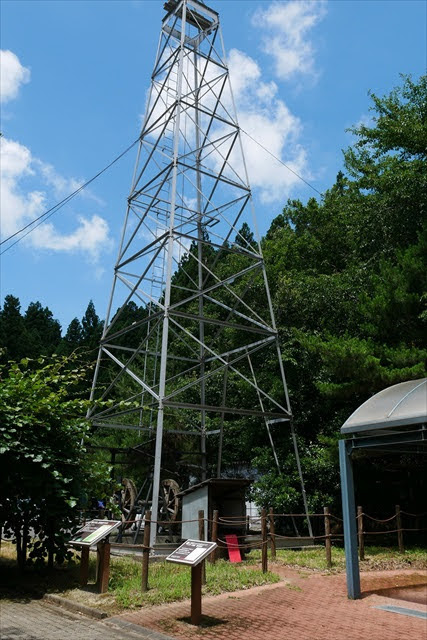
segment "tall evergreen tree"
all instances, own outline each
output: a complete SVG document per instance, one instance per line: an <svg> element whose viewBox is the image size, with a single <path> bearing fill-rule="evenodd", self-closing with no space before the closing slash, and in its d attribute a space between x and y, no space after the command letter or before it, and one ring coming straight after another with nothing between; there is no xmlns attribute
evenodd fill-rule
<svg viewBox="0 0 427 640"><path fill-rule="evenodd" d="M50 355L55 352L61 340L61 327L59 321L54 319L51 310L47 307L42 307L41 302L31 302L28 307L24 317L25 325L29 336L30 342L28 353L26 355L29 357L37 357L41 355Z"/></svg>
<svg viewBox="0 0 427 640"><path fill-rule="evenodd" d="M70 323L68 327L67 331L60 344L57 352L61 355L69 355L78 348L82 346L83 338L83 331L82 326L80 322L76 316Z"/></svg>
<svg viewBox="0 0 427 640"><path fill-rule="evenodd" d="M91 299L87 308L81 322L82 328L82 345L88 349L96 349L99 345L103 328L103 324L96 312L94 304Z"/></svg>
<svg viewBox="0 0 427 640"><path fill-rule="evenodd" d="M244 248L249 249L255 245L255 240L254 235L249 226L245 221L235 238L235 243L240 246Z"/></svg>
<svg viewBox="0 0 427 640"><path fill-rule="evenodd" d="M4 351L2 358L3 361L12 360L19 360L27 355L30 348L30 340L24 319L21 314L20 310L21 306L18 298L12 295L6 295L3 308L0 312L0 345Z"/></svg>

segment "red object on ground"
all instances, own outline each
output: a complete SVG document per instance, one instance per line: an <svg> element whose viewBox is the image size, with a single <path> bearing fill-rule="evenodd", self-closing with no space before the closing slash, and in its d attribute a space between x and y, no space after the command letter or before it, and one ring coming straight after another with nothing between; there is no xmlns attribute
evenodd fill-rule
<svg viewBox="0 0 427 640"><path fill-rule="evenodd" d="M240 550L238 547L238 540L236 534L229 534L225 536L229 556L229 560L233 563L241 562L241 557Z"/></svg>

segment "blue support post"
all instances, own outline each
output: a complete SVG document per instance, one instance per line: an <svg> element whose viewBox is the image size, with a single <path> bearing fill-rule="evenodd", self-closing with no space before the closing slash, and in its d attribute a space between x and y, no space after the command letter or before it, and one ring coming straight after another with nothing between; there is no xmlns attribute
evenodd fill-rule
<svg viewBox="0 0 427 640"><path fill-rule="evenodd" d="M353 474L351 455L348 449L348 443L344 440L339 440L339 452L341 483L345 550L346 564L347 586L348 597L351 599L359 599L361 594L357 539L356 514Z"/></svg>

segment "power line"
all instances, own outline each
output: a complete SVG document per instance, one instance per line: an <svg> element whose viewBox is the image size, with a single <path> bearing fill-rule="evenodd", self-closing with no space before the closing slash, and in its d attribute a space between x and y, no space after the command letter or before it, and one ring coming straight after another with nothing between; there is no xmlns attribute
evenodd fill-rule
<svg viewBox="0 0 427 640"><path fill-rule="evenodd" d="M39 216L1 242L0 245L5 244L18 235L22 234L25 230L30 229L27 232L6 248L0 254L1 256L27 236L52 216L89 185L93 182L131 150L139 140L138 138L112 161L90 179L69 195ZM302 181L313 190L321 196L324 196L321 192L285 163L246 131L240 128L243 133L277 161Z"/></svg>
<svg viewBox="0 0 427 640"><path fill-rule="evenodd" d="M276 160L281 164L302 181L308 186L321 196L324 196L321 192L301 176L294 170L283 162L282 160L275 155L268 149L258 141L254 138L246 131L240 127L240 130L248 137L265 151Z"/></svg>
<svg viewBox="0 0 427 640"><path fill-rule="evenodd" d="M0 246L8 242L13 238L29 229L27 232L6 248L0 253L1 256L14 246L52 216L77 195L105 172L131 150L139 141L139 137L112 161L90 179L62 200L20 229L1 242L0 241Z"/></svg>

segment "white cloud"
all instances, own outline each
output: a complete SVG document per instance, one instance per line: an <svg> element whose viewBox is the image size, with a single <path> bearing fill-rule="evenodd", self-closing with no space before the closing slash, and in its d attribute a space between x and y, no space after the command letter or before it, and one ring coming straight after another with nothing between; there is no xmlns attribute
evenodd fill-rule
<svg viewBox="0 0 427 640"><path fill-rule="evenodd" d="M0 202L1 206L1 226L2 236L6 237L14 233L27 222L41 213L45 205L45 195L42 191L36 190L24 192L18 188L18 183L26 177L34 175L31 152L28 148L15 141L2 137L0 142L1 146L1 164L0 168L1 182Z"/></svg>
<svg viewBox="0 0 427 640"><path fill-rule="evenodd" d="M246 90L252 87L254 83L259 81L261 77L261 70L257 62L249 56L242 52L236 49L232 49L229 54L228 59L228 64L231 78L233 93L235 97L239 96Z"/></svg>
<svg viewBox="0 0 427 640"><path fill-rule="evenodd" d="M373 126L375 122L374 117L370 114L362 114L359 119L356 123L355 125L351 125L352 127L359 128L362 126L367 127L371 127Z"/></svg>
<svg viewBox="0 0 427 640"><path fill-rule="evenodd" d="M228 62L231 81L240 127L272 153L299 174L307 172L305 150L298 142L302 127L300 119L292 114L284 101L277 97L278 88L274 82L264 82L260 80L262 74L258 63L243 52L234 49L230 51ZM289 190L300 180L243 133L242 138L250 183L259 190L261 200L265 203L283 199L289 195ZM239 159L237 150L232 160L240 173L244 170L239 164Z"/></svg>
<svg viewBox="0 0 427 640"><path fill-rule="evenodd" d="M260 9L254 14L253 24L266 30L266 32L262 37L262 48L265 53L272 56L275 63L275 73L279 79L288 80L298 74L315 75L314 47L309 38L309 32L324 16L326 12L326 2L322 0L293 0L289 2L273 2L265 9Z"/></svg>
<svg viewBox="0 0 427 640"><path fill-rule="evenodd" d="M79 225L74 231L68 234L62 234L56 230L52 223L47 223L35 229L32 235L32 244L36 247L61 252L82 252L87 253L91 260L96 261L99 257L100 253L103 249L111 247L111 241L109 237L109 228L107 222L99 216L95 214L89 219L80 216L78 217Z"/></svg>
<svg viewBox="0 0 427 640"><path fill-rule="evenodd" d="M0 96L1 102L6 102L17 97L21 85L30 81L30 70L22 65L19 59L14 53L9 50L0 50Z"/></svg>
<svg viewBox="0 0 427 640"><path fill-rule="evenodd" d="M74 178L66 178L58 174L55 169L51 164L45 163L40 160L35 160L44 179L47 185L53 187L55 196L59 198L66 196L72 193L80 187L81 187L84 182L83 180L78 180Z"/></svg>
<svg viewBox="0 0 427 640"><path fill-rule="evenodd" d="M1 212L1 233L3 238L10 236L44 212L48 207L48 187L53 188L53 196L68 194L81 184L75 178L67 179L59 175L53 167L32 156L31 151L19 142L1 137L1 164L0 168L1 186L0 200ZM101 251L110 249L112 244L107 222L96 213L88 217L78 216L78 228L68 233L63 233L57 230L52 223L43 223L23 240L35 248L66 252L81 252L91 261L97 261ZM35 189L28 187L28 182L39 187Z"/></svg>

